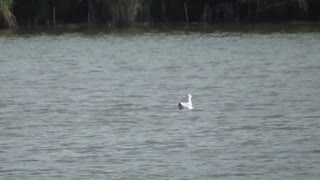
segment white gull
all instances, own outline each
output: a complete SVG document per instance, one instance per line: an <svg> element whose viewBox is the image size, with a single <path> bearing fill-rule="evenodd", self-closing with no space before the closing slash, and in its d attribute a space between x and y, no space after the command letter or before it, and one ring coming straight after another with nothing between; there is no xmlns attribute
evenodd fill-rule
<svg viewBox="0 0 320 180"><path fill-rule="evenodd" d="M179 110L186 109L192 110L193 109L192 102L191 100L192 96L191 94L188 94L188 102L179 102L178 106Z"/></svg>

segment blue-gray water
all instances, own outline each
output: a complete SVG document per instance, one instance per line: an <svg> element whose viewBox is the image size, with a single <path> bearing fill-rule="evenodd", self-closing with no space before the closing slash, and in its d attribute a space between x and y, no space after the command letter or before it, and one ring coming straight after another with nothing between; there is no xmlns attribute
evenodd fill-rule
<svg viewBox="0 0 320 180"><path fill-rule="evenodd" d="M319 179L320 171L320 33L314 32L295 33L205 32L206 33L186 31L158 32L147 31L136 33L107 33L87 34L83 33L39 34L19 34L0 37L0 179L25 179L29 180L52 179ZM194 111L178 111L177 102L184 100L188 93L193 95Z"/></svg>

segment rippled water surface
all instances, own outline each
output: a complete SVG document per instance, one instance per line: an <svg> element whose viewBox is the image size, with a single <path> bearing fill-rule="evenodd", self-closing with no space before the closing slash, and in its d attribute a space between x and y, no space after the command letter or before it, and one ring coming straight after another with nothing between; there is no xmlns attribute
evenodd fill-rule
<svg viewBox="0 0 320 180"><path fill-rule="evenodd" d="M236 33L179 31L159 32L148 31L136 33L110 33L87 34L83 33L39 34L19 34L0 37L0 179L26 179L30 180L43 179L318 179L320 175L320 44L320 33L313 32L297 33ZM178 111L177 102L184 100L188 93L193 95L194 111Z"/></svg>

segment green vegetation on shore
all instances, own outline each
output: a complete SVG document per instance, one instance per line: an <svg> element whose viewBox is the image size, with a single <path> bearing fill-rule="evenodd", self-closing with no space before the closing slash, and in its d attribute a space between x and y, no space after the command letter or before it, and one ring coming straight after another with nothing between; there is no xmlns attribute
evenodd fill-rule
<svg viewBox="0 0 320 180"><path fill-rule="evenodd" d="M15 19L12 13L13 1L14 0L0 0L0 28L1 26L6 27L15 27L16 23L15 24Z"/></svg>
<svg viewBox="0 0 320 180"><path fill-rule="evenodd" d="M175 24L183 23L204 22L208 23L231 22L261 22L265 21L274 22L281 21L310 20L314 21L320 19L320 0L0 0L0 27L14 27L16 23L26 25L49 24L49 25L69 23L88 23L101 24L111 26L128 26L137 23L149 24L152 23L171 23Z"/></svg>

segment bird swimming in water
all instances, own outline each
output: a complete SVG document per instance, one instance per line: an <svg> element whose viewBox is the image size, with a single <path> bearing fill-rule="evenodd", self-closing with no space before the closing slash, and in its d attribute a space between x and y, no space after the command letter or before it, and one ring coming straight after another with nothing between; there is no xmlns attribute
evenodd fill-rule
<svg viewBox="0 0 320 180"><path fill-rule="evenodd" d="M191 100L192 96L191 94L188 94L188 102L179 102L178 106L179 110L186 109L192 110L193 109L192 102Z"/></svg>

